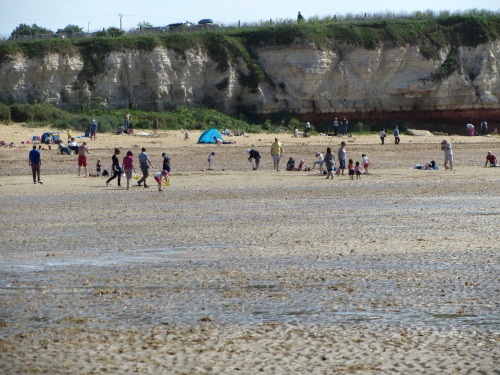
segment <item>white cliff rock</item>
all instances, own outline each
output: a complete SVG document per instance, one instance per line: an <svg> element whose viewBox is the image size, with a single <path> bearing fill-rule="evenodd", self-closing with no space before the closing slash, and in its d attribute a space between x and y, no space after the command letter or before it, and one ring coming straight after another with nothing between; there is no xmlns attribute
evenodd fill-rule
<svg viewBox="0 0 500 375"><path fill-rule="evenodd" d="M425 59L417 46L396 46L385 44L371 50L346 45L320 49L306 41L298 41L289 47L261 45L254 50L257 62L268 79L253 87L248 81L251 71L242 58L229 62L224 70L202 49L190 49L182 55L164 48L157 48L150 52L140 51L113 52L105 56L101 70L94 75L82 74L84 63L82 56L67 57L51 53L44 58L28 59L20 54L0 67L0 101L7 103L21 102L36 103L50 102L61 108L79 108L85 101L113 108L134 108L159 111L180 105L214 107L226 113L237 114L243 108L257 114L267 114L285 111L296 113L316 113L418 110L444 110L486 108L499 109L500 91L499 69L500 65L500 41L458 49L460 69L441 81L433 80L432 74L438 70L449 52L446 48L439 52L440 60Z"/></svg>

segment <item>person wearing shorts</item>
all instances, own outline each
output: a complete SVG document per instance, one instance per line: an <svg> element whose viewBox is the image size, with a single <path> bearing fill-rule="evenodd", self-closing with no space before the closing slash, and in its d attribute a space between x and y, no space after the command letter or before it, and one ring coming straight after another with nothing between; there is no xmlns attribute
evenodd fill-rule
<svg viewBox="0 0 500 375"><path fill-rule="evenodd" d="M451 172L453 168L453 160L452 147L451 143L446 140L443 140L441 144L441 148L444 152L445 158L444 162L444 166L445 172L449 168Z"/></svg>
<svg viewBox="0 0 500 375"><path fill-rule="evenodd" d="M126 177L127 185L127 190L131 189L130 188L130 182L132 178L132 172L136 173L135 172L134 160L132 151L128 150L126 155L123 159L122 165L122 169L124 172Z"/></svg>
<svg viewBox="0 0 500 375"><path fill-rule="evenodd" d="M273 158L274 170L279 171L279 164L281 159L282 153L283 155L282 145L278 140L278 138L275 138L275 143L274 141L271 147L271 154Z"/></svg>
<svg viewBox="0 0 500 375"><path fill-rule="evenodd" d="M147 148L143 147L139 156L139 160L140 166L142 173L142 178L138 180L138 185L141 186L143 182L144 184L144 188L149 188L149 187L146 182L146 180L149 175L149 167L155 168L152 164L147 153L146 154L146 149Z"/></svg>
<svg viewBox="0 0 500 375"><path fill-rule="evenodd" d="M87 159L86 154L90 154L90 152L87 147L87 143L83 141L83 143L78 149L78 176L80 176L81 171L81 167L84 167L86 177L87 175Z"/></svg>

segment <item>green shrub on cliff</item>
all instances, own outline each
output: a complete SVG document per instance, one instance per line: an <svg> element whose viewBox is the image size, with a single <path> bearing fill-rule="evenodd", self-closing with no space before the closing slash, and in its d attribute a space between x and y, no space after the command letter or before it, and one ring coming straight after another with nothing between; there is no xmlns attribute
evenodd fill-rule
<svg viewBox="0 0 500 375"><path fill-rule="evenodd" d="M0 103L0 121L3 122L10 122L11 118L11 114L10 107L2 103Z"/></svg>

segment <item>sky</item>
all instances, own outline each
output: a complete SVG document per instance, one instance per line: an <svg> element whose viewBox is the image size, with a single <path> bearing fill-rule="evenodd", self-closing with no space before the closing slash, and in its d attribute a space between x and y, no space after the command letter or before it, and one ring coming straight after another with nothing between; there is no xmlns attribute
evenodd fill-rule
<svg viewBox="0 0 500 375"><path fill-rule="evenodd" d="M500 13L500 0L494 0L421 0L417 1L387 0L356 0L350 1L312 0L303 1L287 0L253 0L249 1L233 0L106 0L0 0L0 38L7 38L17 26L23 23L30 25L36 24L56 32L68 25L78 25L85 31L95 32L110 27L120 27L124 30L137 28L139 23L147 22L155 26L164 26L169 24L188 21L196 23L201 19L208 18L219 24L228 25L237 25L239 21L243 23L257 23L261 21L295 19L299 11L306 19L316 16L320 18L336 15L394 12L398 14L429 10L438 12L444 10L452 12L474 9L484 9Z"/></svg>

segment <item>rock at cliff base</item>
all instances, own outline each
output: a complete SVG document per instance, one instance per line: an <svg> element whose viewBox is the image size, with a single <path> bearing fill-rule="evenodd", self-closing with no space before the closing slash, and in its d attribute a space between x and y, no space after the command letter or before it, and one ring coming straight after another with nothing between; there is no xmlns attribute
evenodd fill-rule
<svg viewBox="0 0 500 375"><path fill-rule="evenodd" d="M409 135L418 136L434 136L434 134L427 130L421 130L411 129L407 129L406 133Z"/></svg>

